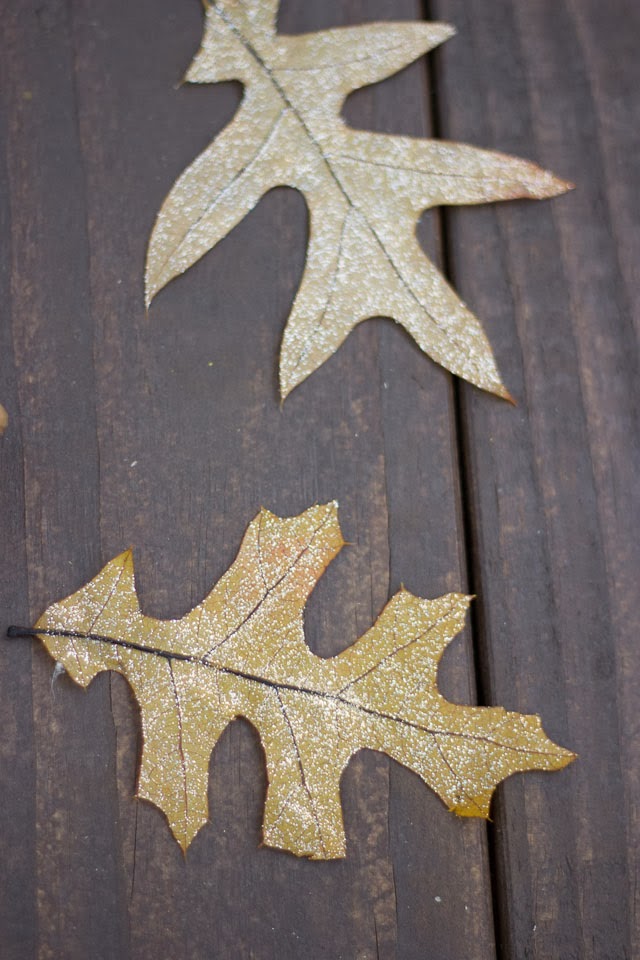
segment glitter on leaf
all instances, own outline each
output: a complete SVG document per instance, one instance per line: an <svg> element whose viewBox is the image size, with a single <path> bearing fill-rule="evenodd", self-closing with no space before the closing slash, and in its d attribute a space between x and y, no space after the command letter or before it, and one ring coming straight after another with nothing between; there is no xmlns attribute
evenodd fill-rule
<svg viewBox="0 0 640 960"><path fill-rule="evenodd" d="M264 844L318 860L345 856L345 840L340 797L340 777L353 754L364 748L382 751L416 773L459 815L487 817L492 792L500 781L517 771L561 769L574 755L547 739L537 716L506 712L503 708L458 705L445 700L437 688L437 667L444 650L463 625L469 598L455 593L425 601L404 590L394 595L370 630L338 656L326 660L313 654L304 640L303 615L306 600L327 566L344 545L337 517L337 503L314 506L299 516L283 519L263 509L248 527L237 558L208 596L180 620L159 620L143 615L136 595L131 551L119 555L78 592L50 607L33 629L53 658L83 687L105 669L120 672L128 681L140 706L144 740L136 794L163 810L175 837L184 851L208 819L207 794L210 754L227 725L238 716L246 717L258 731L265 753L268 781L263 826ZM10 636L21 636L20 628L10 628Z"/></svg>
<svg viewBox="0 0 640 960"><path fill-rule="evenodd" d="M185 76L193 84L240 80L246 92L235 118L180 176L163 203L150 238L146 271L146 304L172 279L185 271L230 232L271 188L285 184L302 192L309 208L310 224L305 272L284 332L280 362L280 390L283 399L336 351L358 323L373 316L389 316L403 325L423 351L448 370L483 389L509 399L486 337L478 320L424 254L414 232L423 210L440 205L474 204L517 198L544 198L563 193L572 186L528 161L462 144L349 129L339 114L345 98L352 90L385 79L453 35L450 25L430 22L373 23L289 37L275 32L279 0L221 0L205 4L204 42Z"/></svg>

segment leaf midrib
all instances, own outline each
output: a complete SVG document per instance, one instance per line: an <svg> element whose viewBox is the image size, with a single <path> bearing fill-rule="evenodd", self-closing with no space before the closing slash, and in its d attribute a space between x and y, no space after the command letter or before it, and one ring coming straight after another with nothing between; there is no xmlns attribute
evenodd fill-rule
<svg viewBox="0 0 640 960"><path fill-rule="evenodd" d="M440 736L488 744L518 754L547 757L555 757L554 752L520 748L493 739L487 736L426 727L402 717L374 710L363 705L346 699L336 694L281 681L276 682L244 671L212 663L193 655L151 647L118 638L69 630L42 629L35 627L31 632L38 636L57 637L90 641L95 641L161 658L170 661L179 661L216 670L220 673L236 677L276 691L285 690L298 694L322 698L362 712L376 719L388 720L429 735L437 741Z"/></svg>
<svg viewBox="0 0 640 960"><path fill-rule="evenodd" d="M336 185L351 209L359 213L402 285L419 307L431 321L443 334L451 336L451 332L436 319L416 294L399 269L376 230L370 223L364 212L355 204L331 165L320 144L315 137L302 116L288 96L286 91L278 81L273 72L257 50L227 15L217 5L211 8L217 14L235 35L265 74L278 94L299 121L310 141L317 151L322 161Z"/></svg>

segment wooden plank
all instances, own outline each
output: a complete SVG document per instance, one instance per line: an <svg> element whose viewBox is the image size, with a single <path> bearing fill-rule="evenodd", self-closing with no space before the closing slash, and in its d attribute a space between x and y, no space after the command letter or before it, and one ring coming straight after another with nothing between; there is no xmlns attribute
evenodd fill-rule
<svg viewBox="0 0 640 960"><path fill-rule="evenodd" d="M639 457L637 419L638 368L633 308L638 299L637 255L639 214L633 157L637 157L639 67L631 38L638 35L638 9L623 1L607 5L499 0L495 4L438 0L433 13L458 25L460 36L441 53L439 74L444 136L529 156L579 184L575 194L542 205L510 204L495 210L456 211L448 217L453 273L464 297L485 319L506 380L519 402L511 411L466 388L462 392L474 541L474 579L481 598L484 677L488 697L514 708L541 711L548 734L579 752L579 761L561 776L517 778L503 787L496 809L494 839L503 956L623 958L637 955L637 881L638 713L638 611L635 596L639 564L637 489Z"/></svg>
<svg viewBox="0 0 640 960"><path fill-rule="evenodd" d="M2 668L0 672L0 703L2 707L2 735L0 743L0 833L2 848L0 866L3 895L0 899L0 926L8 960L16 960L34 953L36 904L34 894L35 856L35 773L31 691L31 649L19 644L2 652ZM23 449L11 328L11 273L9 256L0 257L0 378L3 401L9 415L9 426L0 443L0 516L2 520L2 549L0 553L0 607L3 624L11 618L29 621L28 580L24 532ZM11 214L8 189L0 190L0 232L3 238L10 236ZM3 185L8 182L8 156L3 150L1 176ZM9 137L4 113L0 118L2 144L6 144Z"/></svg>
<svg viewBox="0 0 640 960"><path fill-rule="evenodd" d="M279 410L276 394L276 359L281 333L303 266L307 219L302 199L290 191L274 191L218 248L161 295L145 317L141 286L145 244L156 210L174 178L233 114L240 93L236 86L171 90L197 46L202 22L199 7L170 0L34 5L16 1L6 35L3 94L9 129L12 330L16 385L9 407L14 461L7 464L7 529L18 560L10 578L5 622L38 614L48 603L76 588L125 545L134 544L141 605L152 615L178 617L204 595L233 559L245 526L262 503L283 514L295 514L317 500L339 499L348 548L328 572L308 607L309 644L323 655L335 654L368 627L399 582L425 596L465 587L451 381L386 320L369 322ZM0 911L0 935L9 957L271 957L488 958L494 955L485 825L455 820L416 778L375 753L357 757L345 775L343 793L349 852L344 862L314 864L259 847L265 780L262 750L248 724L233 723L214 754L210 787L211 820L183 859L158 810L132 800L139 739L138 712L121 677L100 676L85 693L62 677L51 686L51 663L41 651L6 645L2 655L18 682L3 681L2 719L21 734L1 755L9 828L2 838L4 871L18 863L20 890ZM350 120L424 134L427 109L424 64L361 96L349 108ZM299 30L370 18L418 16L414 0L284 5L281 27ZM475 696L469 637L446 656L441 682L447 695L468 702ZM17 465L24 456L24 495Z"/></svg>
<svg viewBox="0 0 640 960"><path fill-rule="evenodd" d="M5 24L2 89L9 136L6 164L10 194L10 286L12 351L16 367L15 393L7 400L14 416L7 440L21 438L22 476L4 492L8 530L24 524L16 555L26 557L28 586L22 568L8 574L12 618L29 611L32 618L51 598L51 586L64 593L100 561L92 326L86 320L88 301L84 181L74 106L73 52L69 39L66 4L53 4L36 9L30 4L16 4ZM22 725L16 747L26 752L15 765L8 755L1 779L12 782L11 831L3 839L3 871L15 864L24 845L27 857L18 872L19 889L12 876L4 877L3 889L16 891L10 898L12 917L2 945L7 955L24 956L36 937L34 956L90 956L98 943L107 956L118 956L126 945L126 921L121 911L116 829L113 816L114 729L109 713L108 686L98 683L76 707L52 687L51 664L39 650L19 653L6 646L7 668L23 670L3 709L3 718L16 714Z"/></svg>

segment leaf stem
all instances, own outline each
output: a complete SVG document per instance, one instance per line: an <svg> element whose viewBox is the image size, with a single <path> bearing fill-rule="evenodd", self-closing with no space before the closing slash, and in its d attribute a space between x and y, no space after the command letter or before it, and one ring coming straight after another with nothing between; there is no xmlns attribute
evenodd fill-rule
<svg viewBox="0 0 640 960"><path fill-rule="evenodd" d="M31 637L37 636L40 632L45 633L48 631L38 631L32 628L28 628L20 626L16 626L12 625L7 628L6 635L8 639L13 639Z"/></svg>

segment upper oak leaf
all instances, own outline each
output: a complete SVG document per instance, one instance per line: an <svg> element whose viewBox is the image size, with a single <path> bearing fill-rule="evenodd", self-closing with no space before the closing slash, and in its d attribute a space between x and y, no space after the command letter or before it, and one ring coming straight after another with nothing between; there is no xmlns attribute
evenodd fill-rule
<svg viewBox="0 0 640 960"><path fill-rule="evenodd" d="M542 198L560 194L572 186L533 164L510 156L457 143L357 131L346 126L339 113L348 93L391 75L453 35L453 28L443 23L374 23L295 36L276 34L277 0L221 0L205 4L205 29L202 45L185 77L196 84L240 79L246 92L235 118L179 178L164 201L150 238L146 271L146 304L173 278L184 272L232 230L271 188L284 184L301 190L309 206L310 222L306 267L284 334L279 367L282 399L335 352L357 323L376 315L392 317L405 327L423 351L448 370L486 390L508 398L488 342L478 321L424 254L414 232L423 210L439 205L470 204L523 197Z"/></svg>
<svg viewBox="0 0 640 960"><path fill-rule="evenodd" d="M437 689L437 664L447 644L462 627L469 598L454 593L429 602L401 590L389 602L372 628L341 654L327 660L312 654L304 639L303 610L312 588L343 544L335 502L312 507L298 517L282 519L263 509L249 526L236 560L208 596L182 619L165 621L143 615L136 596L131 552L122 553L76 594L50 607L32 630L77 683L85 686L101 671L114 670L126 677L141 708L143 746L137 793L162 809L178 842L185 849L208 818L207 790L210 753L225 728L237 715L247 718L258 730L265 752L268 780L263 828L265 844L323 860L345 855L345 841L340 798L340 778L351 756L363 747L381 751L413 770L438 793L452 811L465 816L487 816L491 794L500 781L516 771L560 769L574 757L544 736L538 716L506 712L501 708L463 706L446 701Z"/></svg>

